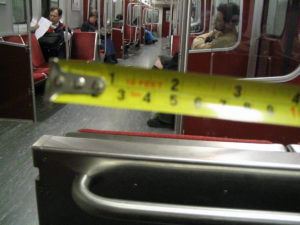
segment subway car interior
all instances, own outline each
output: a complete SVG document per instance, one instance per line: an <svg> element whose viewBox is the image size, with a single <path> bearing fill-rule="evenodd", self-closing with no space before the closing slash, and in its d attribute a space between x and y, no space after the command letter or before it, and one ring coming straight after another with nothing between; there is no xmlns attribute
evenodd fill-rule
<svg viewBox="0 0 300 225"><path fill-rule="evenodd" d="M229 225L252 224L300 225L300 0L0 0L0 69L1 73L0 92L0 225L110 225L169 224L188 225L224 224Z"/></svg>

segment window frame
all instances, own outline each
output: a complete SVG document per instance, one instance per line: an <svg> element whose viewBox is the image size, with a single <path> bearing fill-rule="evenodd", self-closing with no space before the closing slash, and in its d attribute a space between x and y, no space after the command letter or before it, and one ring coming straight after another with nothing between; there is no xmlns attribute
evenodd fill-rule
<svg viewBox="0 0 300 225"><path fill-rule="evenodd" d="M202 49L197 49L195 50L189 49L188 53L190 54L203 53L209 53L220 52L224 52L231 51L235 49L240 45L242 37L242 31L243 25L242 27L243 21L243 16L244 0L240 0L240 11L239 24L239 28L238 39L236 43L233 46L229 47L220 48ZM212 26L214 17L214 13L211 12L215 12L214 10L215 0L213 0L212 2L211 0L211 4L210 23L210 31L212 30Z"/></svg>
<svg viewBox="0 0 300 225"><path fill-rule="evenodd" d="M19 22L13 22L13 25L18 25L25 24L27 23L26 18L27 18L26 7L26 0L23 0L24 8L24 20ZM32 6L31 8L32 4L32 0L29 0L30 10L30 22L32 19ZM12 6L11 4L12 8L13 15L14 17L14 13L13 0L12 2Z"/></svg>
<svg viewBox="0 0 300 225"><path fill-rule="evenodd" d="M285 15L284 20L285 18L284 24L282 28L281 34L280 35L272 34L267 33L267 28L268 20L269 10L270 0L266 4L266 9L267 11L264 16L263 20L262 33L263 36L268 37L274 39L282 39L283 36L286 29L287 23L287 19L289 6L289 2L288 0L285 12ZM271 1L275 1L273 0L271 0Z"/></svg>

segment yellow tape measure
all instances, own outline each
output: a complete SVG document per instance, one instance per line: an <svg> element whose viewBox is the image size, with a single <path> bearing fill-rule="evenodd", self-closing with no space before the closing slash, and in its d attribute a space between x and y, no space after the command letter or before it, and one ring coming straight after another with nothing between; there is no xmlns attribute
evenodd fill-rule
<svg viewBox="0 0 300 225"><path fill-rule="evenodd" d="M184 74L172 71L154 70L149 70L96 63L91 63L68 61L59 61L60 72L54 71L52 66L47 87L48 95L55 103L70 103L86 105L110 107L186 115L240 121L272 124L294 126L300 126L300 87L287 85L271 84L239 80L226 77L204 75L188 73ZM95 95L81 93L80 89L86 84L86 86L92 86L82 80L81 86L75 83L84 75L92 78L101 77L105 84L105 88L101 94ZM66 91L62 88L57 88L56 86L62 87L62 84L57 84L57 77L59 73L71 74L71 80L64 80L69 91ZM73 87L76 92L70 91Z"/></svg>

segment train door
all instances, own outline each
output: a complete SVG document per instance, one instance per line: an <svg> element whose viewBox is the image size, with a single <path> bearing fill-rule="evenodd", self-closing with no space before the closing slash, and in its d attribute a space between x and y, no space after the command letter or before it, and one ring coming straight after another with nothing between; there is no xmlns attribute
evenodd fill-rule
<svg viewBox="0 0 300 225"><path fill-rule="evenodd" d="M166 37L169 35L169 31L170 15L170 8L168 7L169 8L164 7L163 10L162 26L162 37Z"/></svg>
<svg viewBox="0 0 300 225"><path fill-rule="evenodd" d="M264 9L262 23L262 34L260 40L260 47L257 58L257 66L256 77L278 76L287 74L295 70L299 63L300 57L299 53L300 45L299 41L300 15L299 1L293 0L266 0L264 3Z"/></svg>

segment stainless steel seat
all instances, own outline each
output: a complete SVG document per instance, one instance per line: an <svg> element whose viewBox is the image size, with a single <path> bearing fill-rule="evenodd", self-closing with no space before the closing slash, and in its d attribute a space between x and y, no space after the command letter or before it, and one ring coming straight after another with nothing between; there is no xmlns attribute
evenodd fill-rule
<svg viewBox="0 0 300 225"><path fill-rule="evenodd" d="M33 146L34 165L39 168L39 176L36 182L37 197L39 212L40 225L56 224L73 225L100 224L114 224L118 225L131 224L285 224L300 224L300 198L299 194L300 182L300 155L283 152L251 151L226 148L177 145L150 141L145 142L103 139L97 139L49 136L42 136Z"/></svg>

